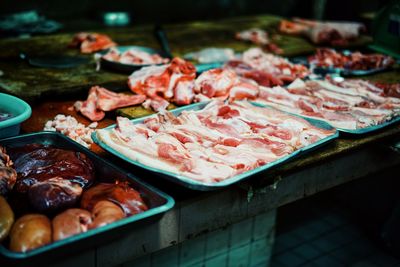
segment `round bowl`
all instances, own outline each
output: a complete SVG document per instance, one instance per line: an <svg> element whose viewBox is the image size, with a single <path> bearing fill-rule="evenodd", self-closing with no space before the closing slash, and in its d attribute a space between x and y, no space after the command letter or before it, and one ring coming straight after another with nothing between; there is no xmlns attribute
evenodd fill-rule
<svg viewBox="0 0 400 267"><path fill-rule="evenodd" d="M8 94L0 93L0 112L11 113L12 117L3 121L0 121L0 138L4 138L18 135L20 131L20 124L31 116L32 111L30 106L24 101L18 98Z"/></svg>

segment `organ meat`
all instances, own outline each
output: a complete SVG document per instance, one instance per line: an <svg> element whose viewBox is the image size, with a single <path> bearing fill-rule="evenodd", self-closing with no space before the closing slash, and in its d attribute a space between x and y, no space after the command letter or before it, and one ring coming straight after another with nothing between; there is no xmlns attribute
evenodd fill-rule
<svg viewBox="0 0 400 267"><path fill-rule="evenodd" d="M74 105L75 109L80 112L86 117L92 121L98 121L103 119L105 115L105 111L110 111L122 107L140 104L145 101L146 97L142 95L131 95L120 93L116 93L108 90L99 86L93 86L89 91L88 97L86 101L77 101Z"/></svg>
<svg viewBox="0 0 400 267"><path fill-rule="evenodd" d="M26 252L51 243L52 239L52 234L51 223L49 219L44 215L38 214L27 214L17 219L14 224L11 230L10 235L10 250L17 252Z"/></svg>
<svg viewBox="0 0 400 267"><path fill-rule="evenodd" d="M73 39L69 45L69 47L80 48L81 53L90 53L116 46L116 42L115 44L110 37L104 34L94 33L81 32L81 33L76 34Z"/></svg>
<svg viewBox="0 0 400 267"><path fill-rule="evenodd" d="M295 35L301 35L306 37L314 43L317 44L326 44L334 46L336 45L340 46L343 45L347 45L349 41L353 40L359 37L361 33L365 31L365 27L362 23L352 22L341 22L337 21L333 22L329 21L325 22L320 21L295 18L293 22L285 20L280 21L279 30L284 33Z"/></svg>
<svg viewBox="0 0 400 267"><path fill-rule="evenodd" d="M89 226L90 230L91 229L99 227L106 225L123 218L126 216L124 212L120 206L119 205L107 200L102 200L97 202L94 206L92 211L93 217L93 221Z"/></svg>
<svg viewBox="0 0 400 267"><path fill-rule="evenodd" d="M115 183L100 183L96 185L85 191L82 197L81 202L81 207L85 209L93 212L94 209L97 203L101 201L110 201L118 205L122 209L126 216L137 214L147 210L148 208L142 199L139 192L135 190L126 182L117 182Z"/></svg>
<svg viewBox="0 0 400 267"><path fill-rule="evenodd" d="M145 67L133 73L128 80L128 85L132 91L138 94L144 95L150 99L150 104L146 101L147 106L152 106L156 111L165 109L169 104L168 100L175 102L176 104L183 105L190 104L193 97L193 85L196 73L194 65L180 58L174 58L170 64L159 66L153 66Z"/></svg>
<svg viewBox="0 0 400 267"><path fill-rule="evenodd" d="M45 146L37 144L32 144L10 150L10 155L14 162L15 169L18 175L17 181L15 185L15 190L19 193L28 194L31 205L38 210L43 211L52 211L71 206L77 201L82 193L82 189L91 185L94 180L94 168L93 164L85 154L77 152Z"/></svg>
<svg viewBox="0 0 400 267"><path fill-rule="evenodd" d="M89 226L92 222L92 218L91 213L85 210L76 208L71 208L59 214L53 218L52 222L52 226L53 230L52 233L53 241L61 240L80 233L88 231Z"/></svg>
<svg viewBox="0 0 400 267"><path fill-rule="evenodd" d="M201 110L197 111L184 111L177 117L168 112L160 113L155 117L149 118L139 124L133 124L129 119L117 117L117 128L110 130L96 130L98 138L109 146L130 158L148 166L170 172L205 183L215 183L274 161L300 148L333 134L335 132L321 129L315 127L305 120L271 109L256 107L249 103L236 101L229 104L214 100ZM220 80L218 88L214 90L220 92L229 82ZM225 71L220 70L210 74L219 81L219 75Z"/></svg>
<svg viewBox="0 0 400 267"><path fill-rule="evenodd" d="M5 195L12 190L16 182L17 176L17 174L13 167L13 163L6 151L5 147L0 146L0 196Z"/></svg>
<svg viewBox="0 0 400 267"><path fill-rule="evenodd" d="M74 205L78 200L82 193L82 189L81 185L72 182L62 177L54 177L44 181L36 182L35 184L31 185L28 192L28 196L31 204L36 210L41 211L48 211L63 208L70 207Z"/></svg>

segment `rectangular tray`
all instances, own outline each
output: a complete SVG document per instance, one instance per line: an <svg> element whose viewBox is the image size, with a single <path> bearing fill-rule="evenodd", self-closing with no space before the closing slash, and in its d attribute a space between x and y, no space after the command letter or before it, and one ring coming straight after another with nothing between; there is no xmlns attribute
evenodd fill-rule
<svg viewBox="0 0 400 267"><path fill-rule="evenodd" d="M400 122L400 116L399 116L392 118L392 119L381 124L371 126L363 128L355 129L354 130L337 127L336 128L337 129L340 133L344 133L354 135L359 135L372 133L376 131L378 131L386 127L396 124ZM289 114L300 117L305 118L303 119L318 121L323 122L329 125L331 125L331 127L335 128L334 126L333 126L327 122L318 119L305 116L294 113L283 111ZM265 107L274 108L279 110L279 108L276 108L267 104L265 104L257 102L252 102L252 104L262 107Z"/></svg>
<svg viewBox="0 0 400 267"><path fill-rule="evenodd" d="M95 167L97 181L113 181L116 179L129 182L131 186L139 192L148 206L149 210L117 221L102 227L93 229L84 233L78 234L70 237L24 253L20 253L11 251L4 246L0 244L0 266L9 266L1 264L3 260L13 265L32 266L39 260L41 265L45 262L56 259L71 253L94 247L124 234L126 230L137 227L142 223L150 223L161 217L162 214L173 207L175 202L171 197L155 188L143 182L131 174L125 172L116 166L105 160L89 150L61 134L54 132L39 132L0 140L0 145L8 147L18 147L27 144L38 143L48 145L53 145L59 148L72 150L84 153L91 159Z"/></svg>
<svg viewBox="0 0 400 267"><path fill-rule="evenodd" d="M245 179L283 163L289 160L302 155L325 144L330 141L334 140L338 137L338 133L336 130L335 133L328 137L324 138L313 144L302 148L277 160L257 168L237 175L217 183L203 183L178 174L151 167L141 163L141 162L131 159L120 153L101 141L97 137L96 132L92 132L92 138L96 144L118 157L130 163L147 170L151 171L168 180L183 186L194 190L207 191L225 187ZM176 116L180 114L182 111L193 110L199 110L206 106L209 102L201 102L172 110L171 112ZM327 123L322 121L307 118L303 118L315 126L324 129L335 129ZM130 120L136 124L143 122L146 119L157 115L152 115L141 118ZM115 124L105 128L110 130L116 126Z"/></svg>

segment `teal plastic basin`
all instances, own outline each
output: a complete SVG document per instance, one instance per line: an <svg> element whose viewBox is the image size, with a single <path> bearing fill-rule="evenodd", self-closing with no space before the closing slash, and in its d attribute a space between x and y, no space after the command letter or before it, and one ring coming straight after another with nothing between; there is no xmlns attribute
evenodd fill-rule
<svg viewBox="0 0 400 267"><path fill-rule="evenodd" d="M0 93L0 112L4 112L12 114L12 117L0 122L0 138L4 138L18 135L20 131L20 124L31 116L32 111L30 106L24 101L18 98L8 94Z"/></svg>

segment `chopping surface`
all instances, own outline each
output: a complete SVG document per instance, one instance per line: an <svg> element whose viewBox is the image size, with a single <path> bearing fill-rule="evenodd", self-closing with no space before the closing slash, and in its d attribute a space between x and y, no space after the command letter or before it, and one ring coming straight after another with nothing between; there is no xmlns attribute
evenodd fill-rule
<svg viewBox="0 0 400 267"><path fill-rule="evenodd" d="M73 37L73 33L36 37L25 39L8 39L0 42L0 69L3 73L0 77L0 90L17 96L29 101L36 100L40 97L72 95L89 89L93 85L113 86L122 90L126 89L126 74L104 71L96 71L95 62L92 55L84 55L89 59L88 63L69 69L58 69L40 68L32 66L26 61L20 59L19 54L24 53L31 57L38 57L48 55L57 55L80 56L79 50L67 47ZM242 17L226 19L218 21L194 22L182 24L168 25L164 27L167 33L172 53L178 56L207 47L230 47L239 52L245 50L254 45L234 39L235 32L254 27L259 27L271 31L271 37L284 51L284 56L292 56L314 52L314 46L303 38L276 34L276 26L281 18L274 16L261 15L263 16ZM158 49L160 47L153 35L153 25L135 26L131 28L107 29L101 32L107 34L120 45L137 45L150 47ZM370 39L365 36L353 44L355 46L367 43Z"/></svg>

